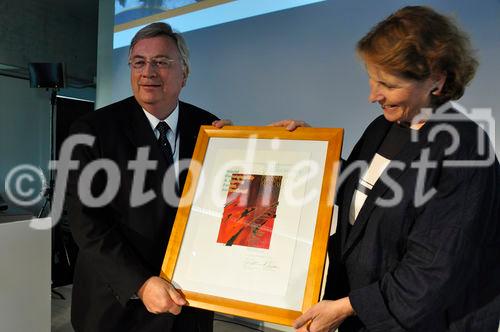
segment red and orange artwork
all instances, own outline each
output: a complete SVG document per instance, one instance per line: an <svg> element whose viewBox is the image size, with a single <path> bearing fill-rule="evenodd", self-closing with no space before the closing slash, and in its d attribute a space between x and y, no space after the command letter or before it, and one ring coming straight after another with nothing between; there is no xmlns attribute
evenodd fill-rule
<svg viewBox="0 0 500 332"><path fill-rule="evenodd" d="M269 249L278 205L278 201L281 185L282 176L275 176L248 174L232 174L222 218L217 239L217 243L222 243L228 246L236 245L266 249Z"/></svg>

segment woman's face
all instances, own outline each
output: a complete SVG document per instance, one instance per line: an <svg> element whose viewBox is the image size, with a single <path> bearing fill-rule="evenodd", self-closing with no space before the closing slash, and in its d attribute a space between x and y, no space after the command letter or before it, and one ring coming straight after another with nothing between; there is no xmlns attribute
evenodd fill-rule
<svg viewBox="0 0 500 332"><path fill-rule="evenodd" d="M420 113L422 108L430 107L431 98L431 93L438 94L442 86L439 81L436 81L429 78L422 81L412 80L393 75L372 64L367 63L366 67L369 77L370 90L369 101L373 103L378 102L382 108L385 117L388 121L395 122L404 122L411 123L413 118Z"/></svg>

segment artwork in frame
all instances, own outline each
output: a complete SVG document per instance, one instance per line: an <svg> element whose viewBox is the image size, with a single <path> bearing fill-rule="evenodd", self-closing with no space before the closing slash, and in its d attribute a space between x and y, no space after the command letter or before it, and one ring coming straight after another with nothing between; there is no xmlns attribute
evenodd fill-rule
<svg viewBox="0 0 500 332"><path fill-rule="evenodd" d="M284 128L264 127L243 127L229 126L219 129L209 126L201 126L198 138L161 271L161 277L170 281L183 292L191 306L233 315L290 326L297 317L319 300L324 270L343 135L343 129L325 128L299 128L291 133Z"/></svg>
<svg viewBox="0 0 500 332"><path fill-rule="evenodd" d="M279 204L279 195L282 176L265 175L255 174L232 174L228 190L227 198L225 203L218 236L217 242L222 243L227 246L237 245L268 249L269 248L276 211Z"/></svg>

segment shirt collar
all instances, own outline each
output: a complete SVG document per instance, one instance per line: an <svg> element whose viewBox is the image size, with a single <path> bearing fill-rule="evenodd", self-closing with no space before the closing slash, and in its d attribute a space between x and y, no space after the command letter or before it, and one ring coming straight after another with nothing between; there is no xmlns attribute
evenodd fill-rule
<svg viewBox="0 0 500 332"><path fill-rule="evenodd" d="M178 102L173 112L165 119L162 121L165 121L168 125L174 134L174 137L178 136L177 135L177 128L179 113L179 105ZM161 120L155 117L155 116L148 112L143 108L142 108L148 120L149 121L153 131L157 128L156 127Z"/></svg>

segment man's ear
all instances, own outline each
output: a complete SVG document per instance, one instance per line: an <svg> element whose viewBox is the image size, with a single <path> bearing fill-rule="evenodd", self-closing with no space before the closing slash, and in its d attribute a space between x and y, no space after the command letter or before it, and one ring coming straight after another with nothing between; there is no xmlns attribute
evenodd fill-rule
<svg viewBox="0 0 500 332"><path fill-rule="evenodd" d="M185 87L187 81L188 75L186 71L186 69L184 69L183 72L182 87Z"/></svg>

